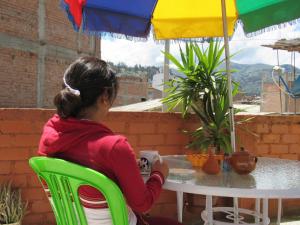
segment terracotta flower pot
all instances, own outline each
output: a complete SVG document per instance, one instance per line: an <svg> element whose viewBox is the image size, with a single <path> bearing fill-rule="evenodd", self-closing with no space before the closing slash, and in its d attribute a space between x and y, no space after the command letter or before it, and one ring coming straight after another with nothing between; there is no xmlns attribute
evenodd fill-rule
<svg viewBox="0 0 300 225"><path fill-rule="evenodd" d="M215 175L213 174L218 174L220 171L220 165L219 161L215 156L215 155L212 150L209 150L208 154L208 158L206 162L204 164L202 168L203 171L208 174Z"/></svg>
<svg viewBox="0 0 300 225"><path fill-rule="evenodd" d="M202 154L202 153L200 154L187 154L187 158L191 163L193 167L198 167L202 168L204 164L207 160L208 159L208 155L206 154Z"/></svg>

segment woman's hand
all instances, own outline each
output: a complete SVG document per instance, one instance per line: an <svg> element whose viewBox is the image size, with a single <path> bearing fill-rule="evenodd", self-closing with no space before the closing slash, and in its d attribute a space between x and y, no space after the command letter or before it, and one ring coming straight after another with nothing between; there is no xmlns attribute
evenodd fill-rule
<svg viewBox="0 0 300 225"><path fill-rule="evenodd" d="M161 164L160 160L156 160L152 165L151 172L155 171L159 171L164 177L166 179L169 173L169 168L167 163L163 161L162 162Z"/></svg>

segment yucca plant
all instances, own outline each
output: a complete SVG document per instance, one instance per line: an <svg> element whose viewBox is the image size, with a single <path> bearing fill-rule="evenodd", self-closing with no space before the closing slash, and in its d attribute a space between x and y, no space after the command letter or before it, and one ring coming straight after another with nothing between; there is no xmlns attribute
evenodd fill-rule
<svg viewBox="0 0 300 225"><path fill-rule="evenodd" d="M23 202L21 196L21 192L19 188L13 188L11 184L11 182L8 182L0 184L0 224L10 224L17 223L21 221L25 213L28 204Z"/></svg>
<svg viewBox="0 0 300 225"><path fill-rule="evenodd" d="M166 83L168 87L167 91L168 96L164 98L162 102L167 104L169 111L180 105L183 117L186 117L187 113L191 110L195 112L201 122L201 126L193 132L186 132L191 135L193 140L188 146L204 151L210 146L216 147L216 151L231 152L230 138L229 111L229 104L227 78L225 71L219 67L224 61L223 57L224 47L220 43L211 41L206 49L201 48L197 43L186 43L185 53L180 46L180 52L181 62L170 54L166 54L170 61L174 63L179 71L183 73L185 77L176 78ZM238 84L233 82L233 97L238 91Z"/></svg>

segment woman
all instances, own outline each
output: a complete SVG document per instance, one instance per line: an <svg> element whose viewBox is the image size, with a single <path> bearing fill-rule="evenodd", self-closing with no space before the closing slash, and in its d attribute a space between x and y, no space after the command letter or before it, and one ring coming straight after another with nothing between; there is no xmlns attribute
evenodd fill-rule
<svg viewBox="0 0 300 225"><path fill-rule="evenodd" d="M152 224L176 225L180 223L164 218L155 218L140 216L142 212L147 212L159 197L164 181L168 174L168 167L166 163L155 162L152 168L152 172L148 181L144 183L137 165L135 155L130 145L125 137L119 135L115 135L111 130L102 123L106 116L116 97L118 89L118 82L115 74L104 61L93 57L81 57L69 66L65 72L63 79L63 89L55 96L54 103L57 109L57 113L45 125L41 139L38 152L40 155L60 158L74 162L94 169L106 175L117 183L125 196L128 205L129 219L129 225ZM99 191L91 187L84 186L79 189L80 198L88 219L89 224L112 224L111 217L104 198Z"/></svg>

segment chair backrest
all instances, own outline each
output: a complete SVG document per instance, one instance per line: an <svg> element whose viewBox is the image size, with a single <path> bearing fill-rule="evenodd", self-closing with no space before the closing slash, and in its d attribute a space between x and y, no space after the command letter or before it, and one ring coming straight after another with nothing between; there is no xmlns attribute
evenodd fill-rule
<svg viewBox="0 0 300 225"><path fill-rule="evenodd" d="M29 160L29 164L39 177L40 181L44 180L47 184L50 191L53 202L52 206L56 219L58 225L88 225L85 214L78 195L78 188L82 185L89 185L99 190L106 199L111 213L112 219L114 225L128 225L128 213L125 201L122 193L118 186L114 182L104 175L94 170L60 159L45 157L34 157Z"/></svg>

